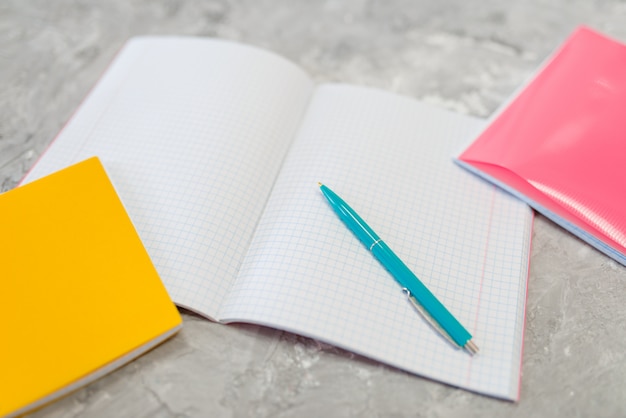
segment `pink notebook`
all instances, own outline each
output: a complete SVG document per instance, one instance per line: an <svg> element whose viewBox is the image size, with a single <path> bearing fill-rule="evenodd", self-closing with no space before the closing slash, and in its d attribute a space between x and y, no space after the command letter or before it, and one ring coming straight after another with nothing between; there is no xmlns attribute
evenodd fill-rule
<svg viewBox="0 0 626 418"><path fill-rule="evenodd" d="M487 127L456 161L460 165L507 190L525 201L536 210L622 264L626 265L626 46L588 28L582 27L575 31L538 72L501 111L497 113Z"/></svg>

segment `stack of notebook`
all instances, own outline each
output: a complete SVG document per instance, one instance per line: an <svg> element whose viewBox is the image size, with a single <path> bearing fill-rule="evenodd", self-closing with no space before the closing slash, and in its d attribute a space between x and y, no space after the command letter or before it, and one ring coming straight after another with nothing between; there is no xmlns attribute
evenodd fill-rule
<svg viewBox="0 0 626 418"><path fill-rule="evenodd" d="M0 333L2 340L0 347L0 416L19 415L59 397L113 370L154 347L177 332L181 326L181 319L176 308L171 301L141 241L99 160L92 158L39 180L0 195L0 252L2 259L0 266Z"/></svg>
<svg viewBox="0 0 626 418"><path fill-rule="evenodd" d="M577 30L510 102L497 113L492 121L457 161L460 165L514 194L547 217L622 264L626 265L626 179L623 172L626 165L626 139L623 119L626 108L626 46L584 27Z"/></svg>
<svg viewBox="0 0 626 418"><path fill-rule="evenodd" d="M451 157L481 134L461 157L461 164L481 173L503 159L496 151L518 141L507 133L492 133L501 117L522 125L532 124L534 114L517 123L506 110L490 124L386 92L343 84L315 85L306 73L277 55L251 47L220 40L174 37L147 37L130 40L84 102L18 188L0 197L0 217L6 253L19 255L1 283L13 346L1 348L0 361L28 363L37 357L27 375L12 374L0 384L0 399L17 384L45 374L55 381L28 397L0 406L0 413L12 413L41 403L84 382L86 375L97 376L171 335L181 323L169 300L220 323L247 322L279 328L333 344L413 373L481 393L512 400L518 399L532 214L525 202L456 166ZM419 316L387 272L338 220L317 188L320 180L349 200L445 306L468 328L482 352L473 357L449 344ZM589 37L602 44L618 45L582 28L566 43L565 50ZM596 96L609 95L615 87L611 78L598 80ZM567 141L567 129L545 147L552 149ZM531 134L533 147L543 148L539 126ZM501 186L511 175L500 178L490 168L488 178ZM41 349L44 339L59 346L53 354ZM91 324L91 334L71 331ZM92 346L102 341L110 342L96 353ZM534 83L552 84L539 73Z"/></svg>

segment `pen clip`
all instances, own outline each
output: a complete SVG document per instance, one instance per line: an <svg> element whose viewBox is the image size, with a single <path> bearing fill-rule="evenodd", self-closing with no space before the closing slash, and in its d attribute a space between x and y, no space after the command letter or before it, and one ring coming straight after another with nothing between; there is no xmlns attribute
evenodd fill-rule
<svg viewBox="0 0 626 418"><path fill-rule="evenodd" d="M451 344L455 347L460 347L452 339L448 334L432 317L415 298L411 293L408 288L402 288L403 294L404 292L408 300L411 304L434 329L441 335Z"/></svg>

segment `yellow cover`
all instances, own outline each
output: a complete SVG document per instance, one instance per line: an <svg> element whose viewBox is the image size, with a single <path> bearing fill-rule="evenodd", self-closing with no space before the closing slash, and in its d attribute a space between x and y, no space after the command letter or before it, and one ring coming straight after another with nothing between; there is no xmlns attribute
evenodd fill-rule
<svg viewBox="0 0 626 418"><path fill-rule="evenodd" d="M37 407L101 376L153 347L175 333L181 326L182 322L107 175L99 160L95 157L0 195L0 416L13 416Z"/></svg>

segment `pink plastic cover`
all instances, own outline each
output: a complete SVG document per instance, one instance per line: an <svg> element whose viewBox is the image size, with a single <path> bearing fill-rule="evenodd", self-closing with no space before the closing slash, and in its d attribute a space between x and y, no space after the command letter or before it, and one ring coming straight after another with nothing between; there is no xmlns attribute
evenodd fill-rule
<svg viewBox="0 0 626 418"><path fill-rule="evenodd" d="M507 189L526 201L537 210L620 262L626 265L626 46L582 26L577 29L530 82L493 120L456 162Z"/></svg>

